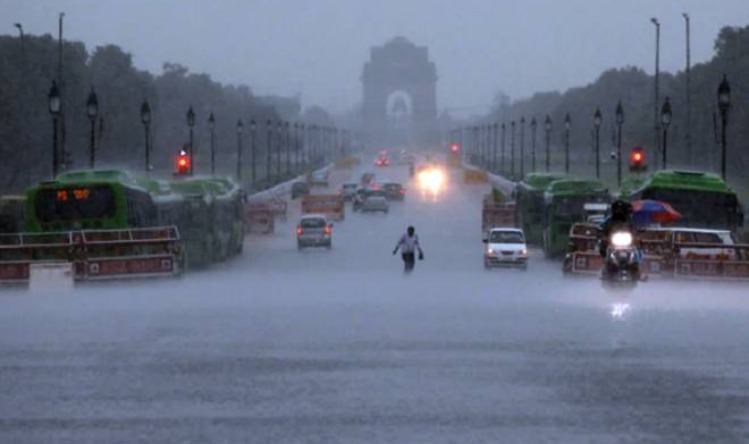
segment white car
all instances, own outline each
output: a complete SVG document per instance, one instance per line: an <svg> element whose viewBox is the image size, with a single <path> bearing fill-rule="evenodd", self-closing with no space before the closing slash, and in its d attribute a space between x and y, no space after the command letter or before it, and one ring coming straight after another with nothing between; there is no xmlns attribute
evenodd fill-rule
<svg viewBox="0 0 749 444"><path fill-rule="evenodd" d="M484 243L486 244L484 252L484 264L485 268L490 268L500 266L505 266L518 267L523 269L527 269L528 254L527 246L524 234L522 230L517 228L492 228L487 233Z"/></svg>

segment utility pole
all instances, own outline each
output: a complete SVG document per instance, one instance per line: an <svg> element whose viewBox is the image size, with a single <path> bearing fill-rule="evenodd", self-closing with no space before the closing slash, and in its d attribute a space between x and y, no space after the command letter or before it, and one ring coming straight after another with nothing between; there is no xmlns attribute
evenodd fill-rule
<svg viewBox="0 0 749 444"><path fill-rule="evenodd" d="M690 18L688 13L682 13L685 20L686 34L686 58L685 81L686 107L686 133L685 131L686 160L689 164L693 164L692 157L691 142L692 144L691 129L691 90L690 86L691 80L691 72L690 27Z"/></svg>

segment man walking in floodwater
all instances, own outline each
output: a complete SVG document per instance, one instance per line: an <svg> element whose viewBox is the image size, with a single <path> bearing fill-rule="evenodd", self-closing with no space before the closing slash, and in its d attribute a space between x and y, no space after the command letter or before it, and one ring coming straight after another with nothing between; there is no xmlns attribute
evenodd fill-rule
<svg viewBox="0 0 749 444"><path fill-rule="evenodd" d="M402 235L393 251L394 256L400 248L404 266L404 271L409 274L413 269L415 265L415 251L418 250L419 254L419 260L423 260L424 256L419 241L418 237L415 233L415 230L413 226L409 226L406 233Z"/></svg>

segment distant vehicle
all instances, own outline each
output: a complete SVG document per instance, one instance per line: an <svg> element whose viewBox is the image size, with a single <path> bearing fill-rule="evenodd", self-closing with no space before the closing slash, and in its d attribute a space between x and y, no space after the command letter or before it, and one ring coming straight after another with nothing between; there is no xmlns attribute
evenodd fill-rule
<svg viewBox="0 0 749 444"><path fill-rule="evenodd" d="M297 237L297 245L299 250L309 247L321 247L332 248L332 230L333 224L329 222L326 216L319 214L307 214L302 217L297 227L296 233Z"/></svg>
<svg viewBox="0 0 749 444"><path fill-rule="evenodd" d="M365 187L370 185L375 179L375 174L371 172L366 172L362 174L360 184Z"/></svg>
<svg viewBox="0 0 749 444"><path fill-rule="evenodd" d="M359 185L354 182L347 182L342 184L341 193L345 201L352 201Z"/></svg>
<svg viewBox="0 0 749 444"><path fill-rule="evenodd" d="M305 196L310 193L310 185L306 182L297 181L293 183L291 189L291 198L294 199Z"/></svg>
<svg viewBox="0 0 749 444"><path fill-rule="evenodd" d="M328 171L317 171L312 173L310 181L311 185L314 186L327 187L329 182L329 175Z"/></svg>
<svg viewBox="0 0 749 444"><path fill-rule="evenodd" d="M363 212L377 212L381 211L388 214L389 208L389 204L387 199L383 192L379 192L376 194L370 195L366 197L360 209Z"/></svg>
<svg viewBox="0 0 749 444"><path fill-rule="evenodd" d="M353 210L356 211L362 209L364 203L369 197L376 196L380 196L386 198L385 192L383 190L366 187L360 187L354 195L353 206Z"/></svg>
<svg viewBox="0 0 749 444"><path fill-rule="evenodd" d="M388 156L386 155L382 155L382 154L376 158L375 162L375 166L382 167L391 165L390 164L390 160Z"/></svg>
<svg viewBox="0 0 749 444"><path fill-rule="evenodd" d="M493 228L488 231L486 239L483 240L486 245L484 253L484 265L486 269L498 266L508 266L519 267L523 269L527 269L528 252L524 234L522 230L515 228Z"/></svg>
<svg viewBox="0 0 749 444"><path fill-rule="evenodd" d="M384 182L382 188L385 193L386 197L390 200L404 200L405 196L406 189L400 183L392 182Z"/></svg>

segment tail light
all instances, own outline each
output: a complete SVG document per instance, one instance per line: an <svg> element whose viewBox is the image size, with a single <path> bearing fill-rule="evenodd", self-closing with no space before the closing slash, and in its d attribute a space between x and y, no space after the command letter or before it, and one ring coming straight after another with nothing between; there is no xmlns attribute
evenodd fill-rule
<svg viewBox="0 0 749 444"><path fill-rule="evenodd" d="M303 234L303 230L301 226L302 225L298 225L296 230L297 236L301 236Z"/></svg>
<svg viewBox="0 0 749 444"><path fill-rule="evenodd" d="M400 190L400 194L405 194L406 190L402 188Z"/></svg>
<svg viewBox="0 0 749 444"><path fill-rule="evenodd" d="M330 225L327 225L324 230L326 236L327 234L328 236L332 234L332 229Z"/></svg>

